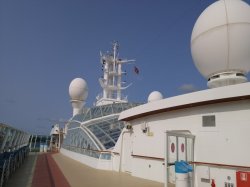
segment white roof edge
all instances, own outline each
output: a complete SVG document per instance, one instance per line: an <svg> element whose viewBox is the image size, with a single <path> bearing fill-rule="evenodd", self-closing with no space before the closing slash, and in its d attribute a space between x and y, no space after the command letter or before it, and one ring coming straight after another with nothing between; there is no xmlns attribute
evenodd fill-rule
<svg viewBox="0 0 250 187"><path fill-rule="evenodd" d="M230 98L244 96L250 95L250 82L240 84L221 87L199 91L181 95L163 99L158 101L153 102L144 104L124 111L122 112L121 113L118 120L124 120L131 117L159 110L185 105L198 103L203 102L216 100Z"/></svg>

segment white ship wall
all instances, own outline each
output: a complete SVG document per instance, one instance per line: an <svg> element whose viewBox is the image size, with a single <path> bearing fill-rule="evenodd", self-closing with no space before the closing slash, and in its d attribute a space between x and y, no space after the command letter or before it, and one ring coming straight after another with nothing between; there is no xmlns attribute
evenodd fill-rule
<svg viewBox="0 0 250 187"><path fill-rule="evenodd" d="M123 155L130 155L126 151L132 153L132 156L127 158L122 158L122 160L130 158L131 160L131 168L129 172L134 176L161 182L164 182L164 172L165 168L164 163L164 150L166 131L175 130L187 130L197 137L195 138L194 157L196 162L201 162L221 164L241 166L246 166L250 167L250 151L249 147L250 143L250 100L245 100L243 101L237 101L218 104L212 104L204 106L184 109L147 116L129 122L133 128L133 132L130 137L131 149L127 150L123 148ZM234 169L228 168L228 169L204 166L197 166L197 174L196 178L198 186L211 186L211 183L201 182L201 178L206 179L215 179L218 186L224 186L224 183L230 178L230 182L235 184L236 176ZM216 127L202 127L202 117L207 115L215 115ZM143 133L141 128L145 124L149 129L149 133Z"/></svg>

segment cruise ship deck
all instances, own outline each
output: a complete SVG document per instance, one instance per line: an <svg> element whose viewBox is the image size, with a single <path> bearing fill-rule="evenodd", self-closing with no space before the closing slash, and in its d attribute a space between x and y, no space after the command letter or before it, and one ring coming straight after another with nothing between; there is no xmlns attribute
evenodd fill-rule
<svg viewBox="0 0 250 187"><path fill-rule="evenodd" d="M51 154L53 153L30 153L24 162L24 163L11 177L9 181L4 185L10 187L17 187L15 186L24 187L70 187L100 187L104 186L115 187L119 186L122 187L128 186L135 187L163 187L164 184L134 177L126 173L117 172L111 171L107 171L97 170L89 167L67 157L66 157L60 153Z"/></svg>

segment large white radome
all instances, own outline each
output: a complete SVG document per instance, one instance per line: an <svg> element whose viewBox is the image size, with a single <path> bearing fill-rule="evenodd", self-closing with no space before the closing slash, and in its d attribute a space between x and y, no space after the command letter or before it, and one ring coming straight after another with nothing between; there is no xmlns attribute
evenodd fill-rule
<svg viewBox="0 0 250 187"><path fill-rule="evenodd" d="M193 59L196 66L200 72L204 77L209 78L218 73L231 72L239 72L245 74L249 73L250 67L250 6L246 3L240 0L221 0L214 3L204 10L196 22L192 32L191 45L191 50Z"/></svg>
<svg viewBox="0 0 250 187"><path fill-rule="evenodd" d="M85 80L81 78L75 78L75 79L71 81L69 88L69 94L72 100L76 100L83 101L87 98L88 94L88 88L87 84Z"/></svg>

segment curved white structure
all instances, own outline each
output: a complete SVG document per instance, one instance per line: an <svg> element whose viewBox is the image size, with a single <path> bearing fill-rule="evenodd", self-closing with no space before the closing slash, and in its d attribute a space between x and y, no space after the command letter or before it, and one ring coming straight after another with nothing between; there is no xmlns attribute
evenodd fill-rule
<svg viewBox="0 0 250 187"><path fill-rule="evenodd" d="M76 78L70 83L69 90L69 94L71 98L71 102L73 109L73 116L77 114L80 114L82 110L83 104L84 106L84 101L85 101L88 95L88 88L87 84L85 80L81 78Z"/></svg>
<svg viewBox="0 0 250 187"><path fill-rule="evenodd" d="M247 80L245 76L250 71L250 55L249 51L250 45L250 8L248 4L240 0L221 0L214 3L204 10L196 22L192 32L191 47L192 57L197 68L204 77L208 79L208 87L212 88L215 87L246 82Z"/></svg>
<svg viewBox="0 0 250 187"><path fill-rule="evenodd" d="M88 88L87 84L85 80L81 78L75 78L75 79L71 81L69 88L69 94L72 100L82 100L82 101L86 99L88 95Z"/></svg>
<svg viewBox="0 0 250 187"><path fill-rule="evenodd" d="M148 97L148 102L152 102L157 101L163 99L163 95L158 91L153 91L153 93L152 91Z"/></svg>

